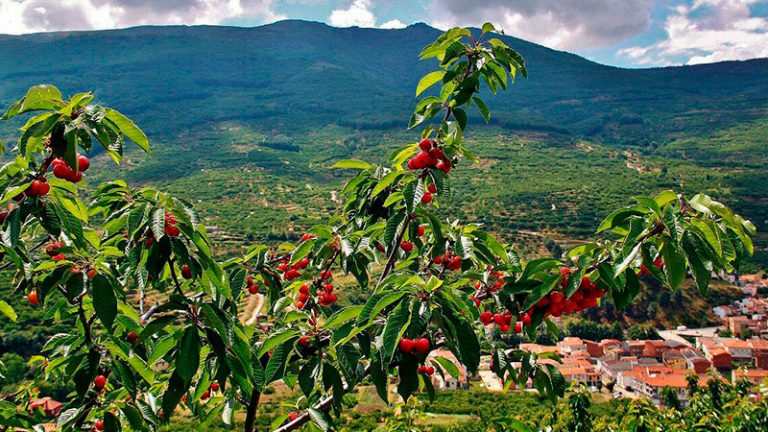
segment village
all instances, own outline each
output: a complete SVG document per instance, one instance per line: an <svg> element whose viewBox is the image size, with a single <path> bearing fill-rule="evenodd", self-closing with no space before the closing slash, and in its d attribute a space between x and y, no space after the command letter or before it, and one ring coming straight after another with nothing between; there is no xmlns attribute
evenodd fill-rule
<svg viewBox="0 0 768 432"><path fill-rule="evenodd" d="M754 391L768 379L768 299L759 291L768 289L768 280L749 276L739 282L745 297L731 304L713 308L713 312L722 322L722 326L697 329L681 327L671 330L658 331L660 339L622 341L614 339L594 341L573 337L566 337L555 345L544 345L532 343L521 343L520 348L539 354L556 354L561 359L542 358L537 361L554 365L569 383L584 386L594 392L607 391L614 398L645 398L662 405L662 391L666 388L674 389L681 404L687 405L689 377L696 376L701 387L713 379L724 379L734 383L744 379L752 384ZM473 380L490 391L505 391L505 384L491 369L491 357L483 358L478 376L468 376L466 370L459 365L449 350L433 351L430 356L442 356L454 361L460 369L460 377L433 375L432 380L435 388L446 389L469 388ZM529 381L527 389L534 387Z"/></svg>

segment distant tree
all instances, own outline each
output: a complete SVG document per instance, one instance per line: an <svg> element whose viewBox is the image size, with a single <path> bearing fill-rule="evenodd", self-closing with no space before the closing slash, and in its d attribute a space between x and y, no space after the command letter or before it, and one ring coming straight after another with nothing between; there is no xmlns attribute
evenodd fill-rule
<svg viewBox="0 0 768 432"><path fill-rule="evenodd" d="M23 380L27 369L26 367L26 363L23 357L15 353L5 353L0 358L0 362L3 366L0 370L0 386L19 383Z"/></svg>
<svg viewBox="0 0 768 432"><path fill-rule="evenodd" d="M659 335L657 331L654 327L650 326L645 326L634 324L628 328L626 334L629 340L639 340L658 339Z"/></svg>
<svg viewBox="0 0 768 432"><path fill-rule="evenodd" d="M583 386L578 386L576 390L570 394L567 400L570 411L570 417L565 428L569 432L592 432L592 427L593 417L590 411L591 403L591 396Z"/></svg>
<svg viewBox="0 0 768 432"><path fill-rule="evenodd" d="M687 385L687 389L689 396L695 395L699 390L699 377L694 374L688 374L686 377Z"/></svg>
<svg viewBox="0 0 768 432"><path fill-rule="evenodd" d="M609 381L609 382L605 384L605 386L608 391L608 392L613 393L616 383L616 381Z"/></svg>
<svg viewBox="0 0 768 432"><path fill-rule="evenodd" d="M682 405L680 401L676 390L675 390L667 386L662 389L661 396L663 404L667 407L678 411L682 410Z"/></svg>
<svg viewBox="0 0 768 432"><path fill-rule="evenodd" d="M729 338L733 337L733 334L729 328L722 328L717 331L717 335L720 337Z"/></svg>
<svg viewBox="0 0 768 432"><path fill-rule="evenodd" d="M743 340L752 339L750 338L754 337L754 332L749 328L744 328L739 334L739 338Z"/></svg>

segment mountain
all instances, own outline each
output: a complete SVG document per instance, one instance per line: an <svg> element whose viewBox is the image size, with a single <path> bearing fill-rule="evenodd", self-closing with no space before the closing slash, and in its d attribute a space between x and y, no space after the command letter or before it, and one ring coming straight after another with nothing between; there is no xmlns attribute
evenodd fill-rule
<svg viewBox="0 0 768 432"><path fill-rule="evenodd" d="M86 87L96 90L98 95L139 118L152 135L171 133L206 122L236 119L280 129L292 127L284 119L301 118L304 124L314 122L386 129L401 126L413 104L412 90L420 77L434 66L429 62L419 62L416 54L440 32L421 23L401 30L335 28L315 22L284 21L256 28L216 27L141 27L115 31L54 33L0 37L0 103L5 105L31 84L53 81L69 93ZM507 42L526 57L531 79L520 79L514 90L494 99L497 122L502 125L557 129L592 136L608 135L645 140L661 136L660 131L677 131L676 119L715 110L721 122L734 121L734 110L741 121L748 105L751 118L765 114L768 101L768 59L683 67L629 70L600 65L568 53L557 51L507 36ZM174 114L171 125L147 113L152 110ZM193 114L205 112L203 119Z"/></svg>
<svg viewBox="0 0 768 432"><path fill-rule="evenodd" d="M120 174L132 181L158 183L198 201L212 223L243 235L280 238L318 219L318 213L334 207L330 194L342 177L327 170L333 160L352 156L378 158L415 137L404 129L415 101L413 91L419 78L436 67L434 61L418 61L418 52L440 32L422 23L398 30L335 28L315 22L285 21L254 28L202 26L141 27L112 31L47 33L21 36L0 36L0 106L7 106L33 84L54 83L67 94L92 89L99 99L133 117L156 143L154 159L132 158ZM651 69L623 69L594 63L578 56L510 37L503 38L526 58L530 77L519 77L512 89L496 97L486 96L494 115L489 128L475 115L469 138L485 162L472 170L458 170L458 204L447 211L490 224L512 240L519 229L586 237L613 206L624 204L632 194L652 194L664 188L711 192L754 220L763 231L768 227L768 177L763 166L768 158L768 59ZM12 137L10 125L0 126L1 137Z"/></svg>

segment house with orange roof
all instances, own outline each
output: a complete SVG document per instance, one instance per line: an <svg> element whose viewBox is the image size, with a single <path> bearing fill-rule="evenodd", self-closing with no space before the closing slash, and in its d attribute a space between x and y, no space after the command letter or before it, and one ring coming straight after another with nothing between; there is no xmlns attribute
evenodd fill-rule
<svg viewBox="0 0 768 432"><path fill-rule="evenodd" d="M590 387L601 384L601 374L591 365L587 366L581 365L561 365L558 369L568 383L576 383Z"/></svg>
<svg viewBox="0 0 768 432"><path fill-rule="evenodd" d="M731 356L736 361L751 361L753 356L751 344L747 341L733 338L723 338L720 342L723 347Z"/></svg>
<svg viewBox="0 0 768 432"><path fill-rule="evenodd" d="M468 387L468 376L467 369L461 364L450 350L440 349L431 351L427 358L428 361L437 357L444 357L453 363L457 368L459 372L459 376L455 377L446 372L444 378L441 374L436 373L431 376L431 380L434 387L438 389L464 389Z"/></svg>
<svg viewBox="0 0 768 432"><path fill-rule="evenodd" d="M580 351L587 351L587 346L581 338L575 337L567 337L560 341L557 345L559 349L561 355L570 355Z"/></svg>
<svg viewBox="0 0 768 432"><path fill-rule="evenodd" d="M559 353L560 351L557 346L536 344L537 343L521 343L519 346L521 350L532 352L537 354L550 353Z"/></svg>
<svg viewBox="0 0 768 432"><path fill-rule="evenodd" d="M768 370L757 369L737 368L732 371L732 380L734 384L740 380L745 379L754 386L758 386L764 383L768 380Z"/></svg>
<svg viewBox="0 0 768 432"><path fill-rule="evenodd" d="M38 409L38 408L42 409L46 416L54 418L59 416L62 410L63 404L48 397L42 397L44 398L35 399L30 401L28 407L29 411L33 411Z"/></svg>

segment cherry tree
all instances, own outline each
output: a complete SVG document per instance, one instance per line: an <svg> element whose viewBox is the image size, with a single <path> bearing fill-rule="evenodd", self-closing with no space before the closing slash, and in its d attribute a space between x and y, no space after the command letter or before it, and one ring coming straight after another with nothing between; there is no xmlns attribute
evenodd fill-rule
<svg viewBox="0 0 768 432"><path fill-rule="evenodd" d="M450 29L421 51L421 59L436 61L438 67L419 81L415 95L431 94L419 100L407 127L421 132L382 161L341 160L333 166L352 175L342 188L343 206L291 244L250 246L243 255L219 260L192 203L151 188L136 189L119 180L102 183L86 194L81 184L95 146L118 164L129 141L150 153L148 137L120 111L94 104L92 93L79 93L67 99L52 84L33 87L3 115L3 120L34 113L23 126L11 160L0 169L2 234L0 241L6 269L13 272L11 288L44 313L44 319L71 320L71 331L53 336L35 359L48 379L74 383L74 390L57 422L63 430L153 430L171 418L180 405L206 424L219 418L230 425L236 412L245 412L244 431L254 431L262 393L279 380L299 392L295 408L277 418L272 429L285 432L309 423L325 431L342 412L342 397L361 383L374 385L381 399L395 403L388 386L396 380L398 397L406 400L416 392L434 397L431 375L459 376L459 368L449 358L429 354L438 347L450 351L469 373L477 373L482 354L492 356L492 370L509 386L531 380L537 389L555 401L567 387L558 369L496 336L516 333L533 339L539 331L557 331L552 318L613 302L621 309L631 302L641 288L639 275L647 275L676 291L689 273L703 294L715 272L736 270L741 259L752 252L753 225L707 195L686 196L666 190L653 197L635 197L632 205L611 213L598 228L598 239L569 250L562 259L523 260L510 246L480 224L466 224L437 211L451 201L453 169L471 169L477 158L464 138L470 118L490 120L491 112L480 94L502 92L527 73L523 57L498 37L491 23L475 33L463 28ZM39 413L25 409L34 393L25 385L0 403L0 426L31 429L46 421ZM251 326L238 319L238 307L252 295L263 296L264 318ZM336 293L350 288L350 280L367 295L363 304L338 306ZM0 310L11 320L16 316L12 305L0 301ZM147 296L157 299L149 308Z"/></svg>

